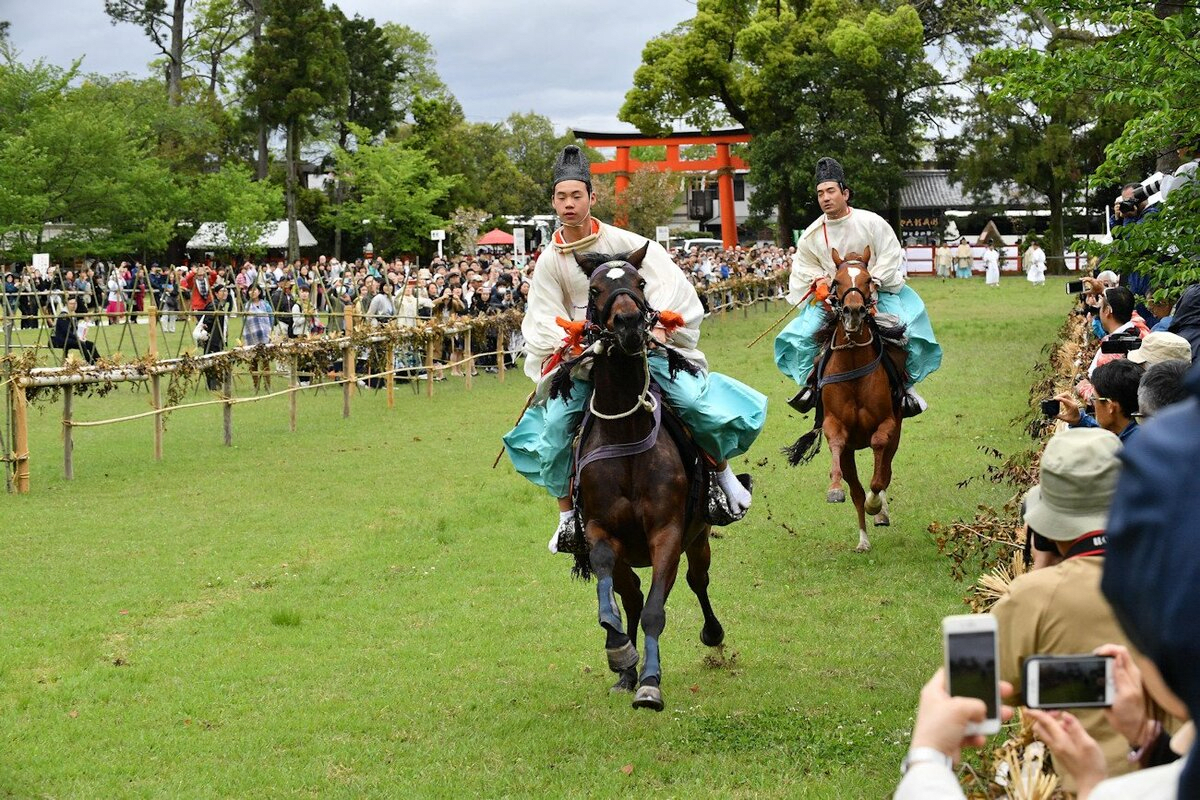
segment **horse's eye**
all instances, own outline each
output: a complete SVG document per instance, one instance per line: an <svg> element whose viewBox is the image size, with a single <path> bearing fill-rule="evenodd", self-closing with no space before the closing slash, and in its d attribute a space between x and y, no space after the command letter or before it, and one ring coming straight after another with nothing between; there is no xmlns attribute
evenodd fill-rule
<svg viewBox="0 0 1200 800"><path fill-rule="evenodd" d="M600 294L600 289L597 287L589 287L589 295L594 298Z"/></svg>
<svg viewBox="0 0 1200 800"><path fill-rule="evenodd" d="M646 281L643 279L639 279L638 283L638 287L640 290L644 290L646 286Z"/></svg>

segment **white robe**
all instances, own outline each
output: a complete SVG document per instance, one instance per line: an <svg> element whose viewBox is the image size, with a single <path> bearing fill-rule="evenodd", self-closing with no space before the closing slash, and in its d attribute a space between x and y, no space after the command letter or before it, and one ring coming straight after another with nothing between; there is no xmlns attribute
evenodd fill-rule
<svg viewBox="0 0 1200 800"><path fill-rule="evenodd" d="M1045 283L1046 258L1045 253L1039 246L1036 250L1032 248L1026 251L1024 260L1027 273L1027 279L1031 282L1037 284Z"/></svg>
<svg viewBox="0 0 1200 800"><path fill-rule="evenodd" d="M562 347L565 331L554 322L556 317L577 321L585 319L588 302L588 279L577 264L572 252L563 252L553 243L543 251L536 262L522 326L526 357L524 371L535 383L540 380L544 362ZM683 317L685 324L672 332L668 342L689 359L707 368L707 363L703 353L697 349L700 324L703 318L703 308L694 288L660 243L651 241L640 271L646 282L645 295L650 306L657 311L674 311ZM637 234L600 222L599 236L585 251L613 254L626 253L639 248L648 241Z"/></svg>
<svg viewBox="0 0 1200 800"><path fill-rule="evenodd" d="M999 254L996 250L988 249L984 251L982 258L985 268L985 282L987 285L998 284L1000 279Z"/></svg>
<svg viewBox="0 0 1200 800"><path fill-rule="evenodd" d="M906 284L901 269L903 253L893 228L881 217L869 211L851 208L848 215L835 220L828 220L825 215L817 218L802 234L792 261L788 301L794 304L799 303L815 279L824 275L831 280L836 276L837 269L832 258L832 249L836 248L842 257L851 252L863 253L868 245L871 249L871 257L868 269L872 277L880 282L882 291L897 294Z"/></svg>

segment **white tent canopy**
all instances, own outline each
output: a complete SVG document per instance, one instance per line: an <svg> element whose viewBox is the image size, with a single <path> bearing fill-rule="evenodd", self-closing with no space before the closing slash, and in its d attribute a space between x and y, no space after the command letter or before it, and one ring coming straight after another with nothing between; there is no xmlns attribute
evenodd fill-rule
<svg viewBox="0 0 1200 800"><path fill-rule="evenodd" d="M195 234L186 244L187 249L202 249L227 250L231 248L226 232L226 223L212 222L201 223ZM270 249L286 249L288 242L288 228L286 219L268 223L265 233L258 240L258 246ZM302 221L297 221L299 247L311 247L316 245L317 241Z"/></svg>

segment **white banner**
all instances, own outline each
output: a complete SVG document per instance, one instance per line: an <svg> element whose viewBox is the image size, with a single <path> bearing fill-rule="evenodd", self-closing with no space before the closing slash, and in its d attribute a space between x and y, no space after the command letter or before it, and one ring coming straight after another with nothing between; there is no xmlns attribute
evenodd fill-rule
<svg viewBox="0 0 1200 800"><path fill-rule="evenodd" d="M656 240L666 246L669 241L670 231L668 226L656 226L656 234L655 236Z"/></svg>
<svg viewBox="0 0 1200 800"><path fill-rule="evenodd" d="M50 262L48 253L34 253L32 260L32 267L40 276L45 277L48 273Z"/></svg>
<svg viewBox="0 0 1200 800"><path fill-rule="evenodd" d="M431 241L444 241L446 237L446 231L443 229L436 229L430 231L430 237Z"/></svg>
<svg viewBox="0 0 1200 800"><path fill-rule="evenodd" d="M514 243L514 255L521 256L526 255L525 228L514 227L513 231Z"/></svg>

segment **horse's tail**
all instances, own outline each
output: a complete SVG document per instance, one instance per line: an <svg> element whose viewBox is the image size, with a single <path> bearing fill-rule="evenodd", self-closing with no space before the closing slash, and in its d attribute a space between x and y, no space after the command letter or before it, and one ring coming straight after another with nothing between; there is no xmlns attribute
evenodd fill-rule
<svg viewBox="0 0 1200 800"><path fill-rule="evenodd" d="M574 564L572 568L572 576L585 581L590 581L594 575L590 563L590 552L574 553Z"/></svg>
<svg viewBox="0 0 1200 800"><path fill-rule="evenodd" d="M782 452L788 456L788 461L791 466L796 466L803 463L807 463L813 459L820 450L823 433L823 428L815 425L811 430L804 434L792 445L782 448Z"/></svg>

